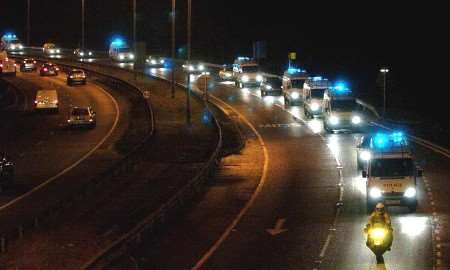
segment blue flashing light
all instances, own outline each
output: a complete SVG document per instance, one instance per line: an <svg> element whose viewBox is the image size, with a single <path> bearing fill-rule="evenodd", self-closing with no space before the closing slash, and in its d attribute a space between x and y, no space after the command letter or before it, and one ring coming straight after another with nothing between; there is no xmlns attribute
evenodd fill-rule
<svg viewBox="0 0 450 270"><path fill-rule="evenodd" d="M296 74L306 72L306 70L303 70L299 68L295 68L291 67L288 69L288 73L291 74Z"/></svg>
<svg viewBox="0 0 450 270"><path fill-rule="evenodd" d="M345 82L337 82L332 88L335 92L336 94L343 95L351 93L351 91L349 87L347 86Z"/></svg>
<svg viewBox="0 0 450 270"><path fill-rule="evenodd" d="M394 143L398 144L399 143L405 142L406 140L404 134L401 132L393 132L391 136Z"/></svg>
<svg viewBox="0 0 450 270"><path fill-rule="evenodd" d="M382 149L387 147L389 139L389 136L386 134L382 133L378 133L374 136L373 140L375 148L377 148Z"/></svg>
<svg viewBox="0 0 450 270"><path fill-rule="evenodd" d="M403 132L399 132L397 131L390 134L382 133L377 133L373 138L373 144L374 148L381 149L391 148L394 147L403 146L407 144L406 138Z"/></svg>
<svg viewBox="0 0 450 270"><path fill-rule="evenodd" d="M315 81L320 81L324 79L320 76L316 76L312 78L314 82Z"/></svg>
<svg viewBox="0 0 450 270"><path fill-rule="evenodd" d="M117 38L113 40L111 44L111 45L116 46L123 46L125 44L124 40L120 38Z"/></svg>
<svg viewBox="0 0 450 270"><path fill-rule="evenodd" d="M3 35L3 37L4 39L9 40L13 40L17 39L17 38L16 34L10 33L9 32Z"/></svg>
<svg viewBox="0 0 450 270"><path fill-rule="evenodd" d="M244 57L240 56L236 58L240 61L249 61L250 59L250 57Z"/></svg>

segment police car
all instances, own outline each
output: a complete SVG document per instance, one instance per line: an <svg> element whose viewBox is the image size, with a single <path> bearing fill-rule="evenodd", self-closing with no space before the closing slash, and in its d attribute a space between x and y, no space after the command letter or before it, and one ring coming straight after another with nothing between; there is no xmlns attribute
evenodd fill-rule
<svg viewBox="0 0 450 270"><path fill-rule="evenodd" d="M351 131L360 131L366 127L366 122L361 113L360 106L357 102L350 89L342 83L339 83L324 92L323 108L324 128L326 132L330 133L334 131L350 130Z"/></svg>
<svg viewBox="0 0 450 270"><path fill-rule="evenodd" d="M305 81L308 79L308 74L306 70L291 67L284 72L283 79L283 93L285 105L289 105L290 106L294 105L298 105L302 103L304 98L304 93L303 93Z"/></svg>
<svg viewBox="0 0 450 270"><path fill-rule="evenodd" d="M2 36L1 41L2 47L3 47L9 52L22 52L24 49L24 47L22 43L17 37L15 34L11 33L6 33L6 34Z"/></svg>
<svg viewBox="0 0 450 270"><path fill-rule="evenodd" d="M401 132L395 132L391 133L376 133L371 140L370 147L372 151L366 170L362 171L362 176L367 179L366 189L367 191L367 210L371 211L378 202L382 202L388 206L407 206L412 213L417 209L417 178L422 177L423 171L417 167L413 156L408 146L408 142L405 135Z"/></svg>
<svg viewBox="0 0 450 270"><path fill-rule="evenodd" d="M304 113L307 118L310 118L322 116L323 111L322 107L325 91L331 87L331 83L327 79L320 76L314 76L316 77L311 77L306 80L304 84L303 94L304 96L303 101L304 99L303 105Z"/></svg>

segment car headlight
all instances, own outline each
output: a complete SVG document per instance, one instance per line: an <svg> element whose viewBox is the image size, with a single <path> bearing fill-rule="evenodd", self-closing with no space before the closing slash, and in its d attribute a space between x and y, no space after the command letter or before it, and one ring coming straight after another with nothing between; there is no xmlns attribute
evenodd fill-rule
<svg viewBox="0 0 450 270"><path fill-rule="evenodd" d="M371 158L371 152L366 150L363 150L360 155L360 159L364 161L369 161Z"/></svg>
<svg viewBox="0 0 450 270"><path fill-rule="evenodd" d="M51 49L48 51L52 54L55 53L55 50Z"/></svg>
<svg viewBox="0 0 450 270"><path fill-rule="evenodd" d="M15 49L15 45L11 45L10 47L13 51Z"/></svg>
<svg viewBox="0 0 450 270"><path fill-rule="evenodd" d="M92 52L88 52L88 55L91 56L94 54Z"/></svg>
<svg viewBox="0 0 450 270"><path fill-rule="evenodd" d="M56 53L60 53L60 49L58 49L57 48Z"/></svg>
<svg viewBox="0 0 450 270"><path fill-rule="evenodd" d="M156 64L156 60L154 59L153 59L150 61L152 65L155 65Z"/></svg>
<svg viewBox="0 0 450 270"><path fill-rule="evenodd" d="M263 80L263 76L259 74L256 76L256 81L258 82L262 82Z"/></svg>
<svg viewBox="0 0 450 270"><path fill-rule="evenodd" d="M359 116L353 116L351 120L353 124L356 124L357 125L361 123L361 117Z"/></svg>
<svg viewBox="0 0 450 270"><path fill-rule="evenodd" d="M165 60L160 60L160 64L164 64L165 62Z"/></svg>
<svg viewBox="0 0 450 270"><path fill-rule="evenodd" d="M120 60L122 60L126 57L122 54L120 54L119 57Z"/></svg>
<svg viewBox="0 0 450 270"><path fill-rule="evenodd" d="M333 115L334 116L331 116L329 120L330 124L335 125L337 125L339 123L339 119L338 117Z"/></svg>
<svg viewBox="0 0 450 270"><path fill-rule="evenodd" d="M298 92L293 92L291 95L292 99L299 99L300 95Z"/></svg>
<svg viewBox="0 0 450 270"><path fill-rule="evenodd" d="M194 71L195 70L194 66L191 65L188 67L189 71Z"/></svg>
<svg viewBox="0 0 450 270"><path fill-rule="evenodd" d="M205 69L204 65L199 65L198 68L201 72L202 71Z"/></svg>
<svg viewBox="0 0 450 270"><path fill-rule="evenodd" d="M80 52L79 54L80 56L84 56L84 52Z"/></svg>
<svg viewBox="0 0 450 270"><path fill-rule="evenodd" d="M369 194L371 198L380 198L382 195L381 190L378 188L371 188Z"/></svg>
<svg viewBox="0 0 450 270"><path fill-rule="evenodd" d="M320 109L320 105L317 103L312 103L311 106L310 105L312 111L318 111Z"/></svg>
<svg viewBox="0 0 450 270"><path fill-rule="evenodd" d="M249 81L249 77L247 75L243 75L245 76L242 76L242 81L244 82L248 82Z"/></svg>
<svg viewBox="0 0 450 270"><path fill-rule="evenodd" d="M266 85L265 87L267 90L271 90L272 88L272 86L270 85Z"/></svg>
<svg viewBox="0 0 450 270"><path fill-rule="evenodd" d="M411 198L416 196L416 189L413 187L409 187L409 189L408 187L404 193L404 196L408 198Z"/></svg>
<svg viewBox="0 0 450 270"><path fill-rule="evenodd" d="M229 73L225 73L225 77L229 78L230 77L233 75Z"/></svg>
<svg viewBox="0 0 450 270"><path fill-rule="evenodd" d="M129 58L132 59L136 58L135 57L134 54L129 54Z"/></svg>

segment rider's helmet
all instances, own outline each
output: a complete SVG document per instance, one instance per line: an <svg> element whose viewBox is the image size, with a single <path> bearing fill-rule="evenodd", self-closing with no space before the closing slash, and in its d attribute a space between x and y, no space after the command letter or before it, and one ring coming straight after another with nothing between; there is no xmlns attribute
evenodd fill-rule
<svg viewBox="0 0 450 270"><path fill-rule="evenodd" d="M384 213L385 211L385 207L383 203L377 203L375 209L377 213Z"/></svg>

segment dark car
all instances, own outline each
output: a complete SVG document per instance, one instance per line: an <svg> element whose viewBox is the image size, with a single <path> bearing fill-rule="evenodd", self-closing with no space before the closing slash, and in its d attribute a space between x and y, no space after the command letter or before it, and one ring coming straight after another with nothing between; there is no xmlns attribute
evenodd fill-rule
<svg viewBox="0 0 450 270"><path fill-rule="evenodd" d="M278 77L274 76L269 76L271 77L265 77L265 79L261 83L260 87L261 95L262 97L267 96L281 96L282 94L282 79Z"/></svg>
<svg viewBox="0 0 450 270"><path fill-rule="evenodd" d="M3 188L11 185L14 179L14 164L10 161L5 153L0 152L0 187Z"/></svg>
<svg viewBox="0 0 450 270"><path fill-rule="evenodd" d="M40 71L40 76L57 76L59 71L59 69L55 64L51 63L45 63L41 66Z"/></svg>
<svg viewBox="0 0 450 270"><path fill-rule="evenodd" d="M36 71L37 69L37 63L35 59L31 58L26 58L28 59L24 59L20 64L20 70L21 72L32 71Z"/></svg>
<svg viewBox="0 0 450 270"><path fill-rule="evenodd" d="M83 70L79 69L73 69L68 72L67 81L67 85L71 86L72 85L77 84L81 84L86 85L87 79L86 73Z"/></svg>

